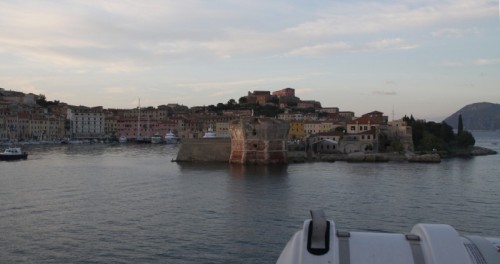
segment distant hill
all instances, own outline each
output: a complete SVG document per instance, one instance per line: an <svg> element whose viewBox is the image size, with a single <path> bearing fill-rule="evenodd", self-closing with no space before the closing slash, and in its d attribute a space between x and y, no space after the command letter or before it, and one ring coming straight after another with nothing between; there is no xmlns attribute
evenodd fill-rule
<svg viewBox="0 0 500 264"><path fill-rule="evenodd" d="M448 124L456 129L458 126L458 117L461 113L463 122L464 129L469 130L500 130L500 104L489 103L487 102L483 102L481 103L476 103L468 105L459 110L444 120Z"/></svg>

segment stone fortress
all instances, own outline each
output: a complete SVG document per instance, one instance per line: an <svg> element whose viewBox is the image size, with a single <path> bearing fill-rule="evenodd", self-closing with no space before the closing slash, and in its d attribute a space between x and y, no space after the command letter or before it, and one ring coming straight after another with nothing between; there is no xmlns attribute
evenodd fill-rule
<svg viewBox="0 0 500 264"><path fill-rule="evenodd" d="M288 122L278 119L258 117L243 117L238 120L232 121L230 125L231 139L219 138L197 139L186 140L182 142L176 161L180 162L187 161L218 162L227 162L237 164L281 164L288 163L287 146L287 140L290 127Z"/></svg>

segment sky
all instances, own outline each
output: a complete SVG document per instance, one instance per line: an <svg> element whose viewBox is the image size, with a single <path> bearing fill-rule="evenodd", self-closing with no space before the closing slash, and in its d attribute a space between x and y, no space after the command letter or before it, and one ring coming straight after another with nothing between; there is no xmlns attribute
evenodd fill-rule
<svg viewBox="0 0 500 264"><path fill-rule="evenodd" d="M48 100L57 100L74 105L101 106L108 108L133 108L139 106L155 106L171 103L178 103L189 107L225 103L257 90L274 91L289 87L303 100L317 100L325 107L339 107L341 111L353 111L358 115L377 110L395 119L411 114L416 118L439 122L466 105L478 102L500 103L500 9L498 0L385 0L373 1L351 0L140 0L49 0L0 1L0 87L9 90L45 95Z"/></svg>

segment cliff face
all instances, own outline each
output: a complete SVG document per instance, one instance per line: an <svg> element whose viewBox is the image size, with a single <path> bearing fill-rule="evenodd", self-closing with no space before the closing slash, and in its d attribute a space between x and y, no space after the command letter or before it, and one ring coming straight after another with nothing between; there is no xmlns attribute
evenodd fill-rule
<svg viewBox="0 0 500 264"><path fill-rule="evenodd" d="M456 129L458 126L458 117L461 113L463 122L464 129L469 130L500 130L500 104L497 104L484 102L482 103L476 103L468 105L459 110L444 120L449 125Z"/></svg>
<svg viewBox="0 0 500 264"><path fill-rule="evenodd" d="M288 163L287 152L287 140L289 129L289 124L282 120L267 118L260 118L249 117L234 121L230 124L231 138L231 150L230 163L245 164L265 164Z"/></svg>

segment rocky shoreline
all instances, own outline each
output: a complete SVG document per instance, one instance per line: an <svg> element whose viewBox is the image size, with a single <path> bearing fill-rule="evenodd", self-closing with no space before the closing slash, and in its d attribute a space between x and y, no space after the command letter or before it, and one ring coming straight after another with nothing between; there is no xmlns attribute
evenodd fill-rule
<svg viewBox="0 0 500 264"><path fill-rule="evenodd" d="M311 162L315 161L328 162L342 161L353 162L387 162L391 161L396 162L434 163L439 163L443 158L464 157L468 157L490 155L494 155L498 152L487 148L481 147L474 147L469 150L450 154L438 153L415 153L411 152L403 153L365 153L359 152L347 154L312 154L308 155L306 152L300 151L288 151L288 163L294 163Z"/></svg>

